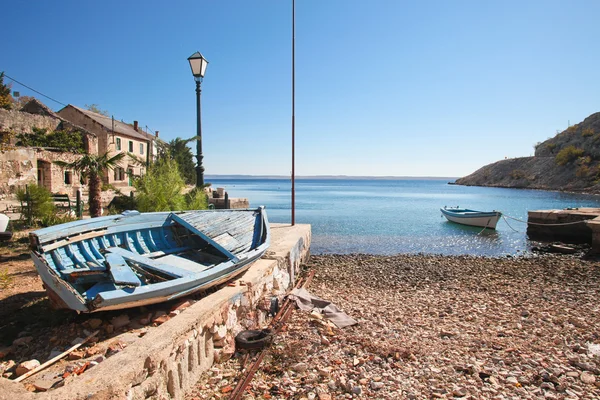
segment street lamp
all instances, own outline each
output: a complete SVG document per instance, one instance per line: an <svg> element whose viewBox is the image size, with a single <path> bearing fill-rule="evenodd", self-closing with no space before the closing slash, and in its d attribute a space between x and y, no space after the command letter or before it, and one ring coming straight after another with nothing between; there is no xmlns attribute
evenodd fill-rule
<svg viewBox="0 0 600 400"><path fill-rule="evenodd" d="M188 59L192 72L196 82L197 115L197 163L196 172L197 178L196 187L200 187L204 186L204 168L202 164L203 157L202 152L202 141L201 118L201 104L200 99L201 89L201 85L206 69L208 62L202 55L200 52L194 52Z"/></svg>

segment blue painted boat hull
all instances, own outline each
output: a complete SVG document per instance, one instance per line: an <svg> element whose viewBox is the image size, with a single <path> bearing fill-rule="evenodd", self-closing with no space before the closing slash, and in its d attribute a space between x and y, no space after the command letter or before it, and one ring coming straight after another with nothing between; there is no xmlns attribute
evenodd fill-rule
<svg viewBox="0 0 600 400"><path fill-rule="evenodd" d="M32 259L54 306L82 312L128 308L162 302L214 287L243 272L268 249L270 241L270 232L266 211L261 208L244 210L209 210L148 213L128 212L118 215L71 222L38 230L30 234Z"/></svg>
<svg viewBox="0 0 600 400"><path fill-rule="evenodd" d="M491 229L495 229L498 221L502 214L498 211L489 212L457 208L447 208L446 207L439 209L442 213L449 221L465 225Z"/></svg>

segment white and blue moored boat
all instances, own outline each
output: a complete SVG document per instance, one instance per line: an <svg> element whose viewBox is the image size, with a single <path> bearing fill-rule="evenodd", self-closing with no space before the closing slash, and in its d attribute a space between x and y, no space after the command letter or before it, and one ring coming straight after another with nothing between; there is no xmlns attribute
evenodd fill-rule
<svg viewBox="0 0 600 400"><path fill-rule="evenodd" d="M496 211L489 212L466 209L445 207L440 209L442 213L449 221L465 225L491 229L495 229L498 221L503 213Z"/></svg>
<svg viewBox="0 0 600 400"><path fill-rule="evenodd" d="M209 210L143 213L128 211L123 214L77 221L37 230L29 234L32 258L53 306L83 312L129 308L171 300L218 285L243 272L268 249L270 238L270 231L265 209L261 207L257 209L233 210Z"/></svg>

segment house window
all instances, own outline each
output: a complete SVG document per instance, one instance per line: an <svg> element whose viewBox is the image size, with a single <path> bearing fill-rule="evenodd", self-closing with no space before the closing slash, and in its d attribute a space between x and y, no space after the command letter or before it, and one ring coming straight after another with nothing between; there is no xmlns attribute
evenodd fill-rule
<svg viewBox="0 0 600 400"><path fill-rule="evenodd" d="M72 184L72 172L70 171L65 171L64 176L64 183L68 185Z"/></svg>
<svg viewBox="0 0 600 400"><path fill-rule="evenodd" d="M134 146L133 141L129 141L129 152L133 153L134 149Z"/></svg>
<svg viewBox="0 0 600 400"><path fill-rule="evenodd" d="M119 151L121 150L121 140L120 138L116 138L116 150Z"/></svg>
<svg viewBox="0 0 600 400"><path fill-rule="evenodd" d="M114 169L114 180L117 181L123 181L125 178L124 168L118 167Z"/></svg>
<svg viewBox="0 0 600 400"><path fill-rule="evenodd" d="M140 154L143 155L144 153L144 145L142 144L140 144Z"/></svg>

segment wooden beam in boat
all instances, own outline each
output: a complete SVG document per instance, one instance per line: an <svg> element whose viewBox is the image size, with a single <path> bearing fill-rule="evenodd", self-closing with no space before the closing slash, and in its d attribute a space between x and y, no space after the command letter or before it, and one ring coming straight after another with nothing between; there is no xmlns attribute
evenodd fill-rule
<svg viewBox="0 0 600 400"><path fill-rule="evenodd" d="M180 217L180 216L172 213L171 219L184 227L200 237L218 250L235 263L237 263L239 260L237 256L229 251L221 245L188 222Z"/></svg>
<svg viewBox="0 0 600 400"><path fill-rule="evenodd" d="M111 253L106 255L106 262L109 266L109 272L112 277L115 284L123 285L136 286L141 286L141 281L139 278L129 266L126 262L124 258L118 254Z"/></svg>
<svg viewBox="0 0 600 400"><path fill-rule="evenodd" d="M114 254L118 254L126 260L129 260L136 263L145 268L162 273L175 278L178 278L194 274L192 272L165 263L161 263L125 249L117 247L111 247L106 249L107 252Z"/></svg>

